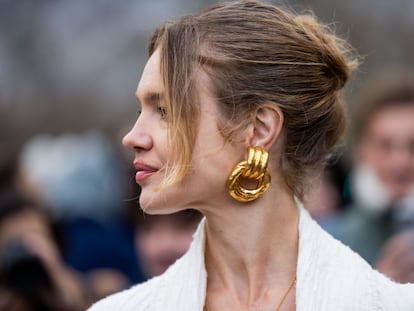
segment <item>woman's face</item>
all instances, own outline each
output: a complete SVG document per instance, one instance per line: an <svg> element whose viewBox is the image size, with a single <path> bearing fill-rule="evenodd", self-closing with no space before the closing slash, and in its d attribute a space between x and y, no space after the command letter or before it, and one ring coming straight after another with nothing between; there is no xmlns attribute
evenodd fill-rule
<svg viewBox="0 0 414 311"><path fill-rule="evenodd" d="M141 106L141 113L133 128L123 139L123 145L135 152L134 165L137 171L136 180L142 189L140 200L141 208L150 214L165 214L188 208L202 209L215 203L222 204L224 200L232 200L226 190L227 178L234 165L243 159L246 153L245 144L241 143L228 143L220 132L218 127L219 111L216 103L208 88L209 82L205 74L200 73L198 84L198 99L200 106L199 125L190 169L182 181L171 186L159 190L155 189L162 181L165 175L164 168L168 160L173 159L167 133L168 120L165 116L164 104L162 98L163 89L160 71L160 53L157 49L149 59L144 69L136 94Z"/></svg>

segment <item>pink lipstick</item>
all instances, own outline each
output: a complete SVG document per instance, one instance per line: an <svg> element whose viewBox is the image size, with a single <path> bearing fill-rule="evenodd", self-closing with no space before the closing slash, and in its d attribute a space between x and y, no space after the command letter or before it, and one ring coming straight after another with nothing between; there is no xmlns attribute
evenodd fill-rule
<svg viewBox="0 0 414 311"><path fill-rule="evenodd" d="M134 162L134 166L137 171L135 178L137 183L147 178L159 170L155 168L142 162Z"/></svg>

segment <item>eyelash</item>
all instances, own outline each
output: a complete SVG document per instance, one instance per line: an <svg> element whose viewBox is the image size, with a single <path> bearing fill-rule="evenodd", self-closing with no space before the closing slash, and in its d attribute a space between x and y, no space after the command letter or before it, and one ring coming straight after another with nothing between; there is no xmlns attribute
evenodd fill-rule
<svg viewBox="0 0 414 311"><path fill-rule="evenodd" d="M167 118L167 111L166 107L161 106L157 106L157 108L156 108L158 113L160 114L161 118L161 119L166 120ZM142 109L139 109L138 112L138 118L141 115L142 111Z"/></svg>
<svg viewBox="0 0 414 311"><path fill-rule="evenodd" d="M157 110L158 112L161 116L161 118L165 120L166 118L167 120L167 111L166 107L161 106L157 106Z"/></svg>

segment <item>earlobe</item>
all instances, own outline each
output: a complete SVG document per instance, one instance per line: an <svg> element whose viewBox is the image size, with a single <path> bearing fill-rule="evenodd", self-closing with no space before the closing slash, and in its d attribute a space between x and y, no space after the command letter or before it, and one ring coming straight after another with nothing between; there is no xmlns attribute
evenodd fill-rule
<svg viewBox="0 0 414 311"><path fill-rule="evenodd" d="M256 109L251 128L249 130L248 144L251 146L259 146L265 149L265 150L269 150L279 137L283 127L284 118L282 110L274 103L268 103L260 106Z"/></svg>

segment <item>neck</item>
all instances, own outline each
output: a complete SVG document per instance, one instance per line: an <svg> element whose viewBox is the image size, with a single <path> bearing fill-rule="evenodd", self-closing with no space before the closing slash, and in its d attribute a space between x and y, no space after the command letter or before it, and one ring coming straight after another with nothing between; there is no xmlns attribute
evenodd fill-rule
<svg viewBox="0 0 414 311"><path fill-rule="evenodd" d="M272 288L285 289L290 283L296 272L296 267L298 248L298 223L299 213L295 203L293 197L286 192L274 194L268 193L248 206L242 206L238 204L224 208L216 208L206 212L206 267L209 275L208 284L209 292L225 290L231 293L243 304L253 304L268 294Z"/></svg>

